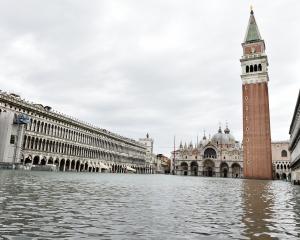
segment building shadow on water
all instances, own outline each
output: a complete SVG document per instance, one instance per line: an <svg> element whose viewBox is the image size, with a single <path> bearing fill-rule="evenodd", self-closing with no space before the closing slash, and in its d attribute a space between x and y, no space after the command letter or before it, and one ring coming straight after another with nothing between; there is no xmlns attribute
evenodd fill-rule
<svg viewBox="0 0 300 240"><path fill-rule="evenodd" d="M279 239L272 234L274 228L274 218L273 214L274 198L271 187L272 181L252 180L244 180L243 185L243 210L242 223L244 226L244 230L242 234L247 239Z"/></svg>

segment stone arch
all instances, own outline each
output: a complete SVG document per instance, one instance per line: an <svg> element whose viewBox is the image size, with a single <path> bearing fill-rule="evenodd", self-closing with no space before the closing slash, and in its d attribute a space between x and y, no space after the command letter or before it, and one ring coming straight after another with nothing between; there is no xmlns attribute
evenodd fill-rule
<svg viewBox="0 0 300 240"><path fill-rule="evenodd" d="M208 159L204 161L203 166L203 176L211 177L215 175L215 163L211 160Z"/></svg>
<svg viewBox="0 0 300 240"><path fill-rule="evenodd" d="M76 162L77 161L73 160L71 162L71 170L77 170L75 169L76 163Z"/></svg>
<svg viewBox="0 0 300 240"><path fill-rule="evenodd" d="M247 64L246 69L246 73L250 72L249 71L249 66Z"/></svg>
<svg viewBox="0 0 300 240"><path fill-rule="evenodd" d="M287 151L286 150L282 150L281 153L281 157L287 157Z"/></svg>
<svg viewBox="0 0 300 240"><path fill-rule="evenodd" d="M59 168L60 171L65 171L65 166L66 162L65 159L61 159L60 161Z"/></svg>
<svg viewBox="0 0 300 240"><path fill-rule="evenodd" d="M42 165L46 165L47 161L46 157L45 157L41 159L40 164Z"/></svg>
<svg viewBox="0 0 300 240"><path fill-rule="evenodd" d="M80 167L81 165L80 160L78 160L76 161L75 170L78 172L80 172Z"/></svg>
<svg viewBox="0 0 300 240"><path fill-rule="evenodd" d="M36 132L40 132L40 121L38 121L37 124Z"/></svg>
<svg viewBox="0 0 300 240"><path fill-rule="evenodd" d="M253 72L253 65L250 65L250 72Z"/></svg>
<svg viewBox="0 0 300 240"><path fill-rule="evenodd" d="M38 165L40 160L40 157L38 156L34 156L33 161L33 165Z"/></svg>
<svg viewBox="0 0 300 240"><path fill-rule="evenodd" d="M48 160L48 164L53 164L54 162L53 163L53 158L51 156Z"/></svg>
<svg viewBox="0 0 300 240"><path fill-rule="evenodd" d="M56 160L55 159L54 163L58 168L59 166L59 159L57 157Z"/></svg>
<svg viewBox="0 0 300 240"><path fill-rule="evenodd" d="M191 175L194 176L198 176L198 163L196 161L192 161L190 165L191 169Z"/></svg>
<svg viewBox="0 0 300 240"><path fill-rule="evenodd" d="M71 162L68 158L66 161L65 167L65 171L69 171L70 169Z"/></svg>
<svg viewBox="0 0 300 240"><path fill-rule="evenodd" d="M236 163L233 163L231 167L232 169L232 177L235 178L240 178L241 176L241 172L242 170L240 164Z"/></svg>
<svg viewBox="0 0 300 240"><path fill-rule="evenodd" d="M25 157L25 162L23 163L28 164L32 164L32 157L30 154L26 159Z"/></svg>
<svg viewBox="0 0 300 240"><path fill-rule="evenodd" d="M287 176L286 173L282 173L281 178L283 180L287 180Z"/></svg>
<svg viewBox="0 0 300 240"><path fill-rule="evenodd" d="M279 181L280 177L279 173L276 173L276 179L278 179Z"/></svg>
<svg viewBox="0 0 300 240"><path fill-rule="evenodd" d="M37 123L35 119L33 122L33 131L36 131L36 125Z"/></svg>
<svg viewBox="0 0 300 240"><path fill-rule="evenodd" d="M257 70L257 64L255 64L254 67L254 72L257 72L258 68Z"/></svg>
<svg viewBox="0 0 300 240"><path fill-rule="evenodd" d="M260 63L258 66L258 71L262 71L262 65Z"/></svg>
<svg viewBox="0 0 300 240"><path fill-rule="evenodd" d="M35 138L34 145L34 149L37 150L38 150L38 146L39 140L38 138Z"/></svg>
<svg viewBox="0 0 300 240"><path fill-rule="evenodd" d="M220 176L226 178L228 177L229 171L229 167L227 163L226 162L222 162L220 165Z"/></svg>
<svg viewBox="0 0 300 240"><path fill-rule="evenodd" d="M181 166L180 164L181 167L182 175L188 175L188 164L185 162L181 162Z"/></svg>
<svg viewBox="0 0 300 240"><path fill-rule="evenodd" d="M205 149L204 154L204 158L211 158L216 159L217 157L217 155L216 150L211 147L209 147Z"/></svg>
<svg viewBox="0 0 300 240"><path fill-rule="evenodd" d="M26 148L29 149L31 145L31 136L28 136L27 141L27 143L26 146L27 144Z"/></svg>
<svg viewBox="0 0 300 240"><path fill-rule="evenodd" d="M80 172L84 171L85 165L85 164L80 162L80 171L79 169Z"/></svg>

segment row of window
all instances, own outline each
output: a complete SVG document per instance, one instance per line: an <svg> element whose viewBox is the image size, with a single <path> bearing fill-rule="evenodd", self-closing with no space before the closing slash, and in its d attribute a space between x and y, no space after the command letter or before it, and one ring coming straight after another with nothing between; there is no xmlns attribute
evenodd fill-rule
<svg viewBox="0 0 300 240"><path fill-rule="evenodd" d="M97 137L93 137L81 132L72 130L62 127L51 124L49 124L42 122L38 120L32 120L32 118L29 124L28 123L26 128L27 130L47 135L72 141L93 146L121 152L126 150L129 149L132 151L136 152L139 154L143 154L143 151L138 150L136 147L131 147L127 146L125 147L119 144L108 141Z"/></svg>
<svg viewBox="0 0 300 240"><path fill-rule="evenodd" d="M23 149L41 151L61 154L86 158L96 159L113 160L121 160L121 156L117 154L109 153L99 150L95 150L84 147L74 145L61 142L53 141L40 138L37 138L25 135L24 138L23 145ZM126 157L122 157L123 160Z"/></svg>
<svg viewBox="0 0 300 240"><path fill-rule="evenodd" d="M260 64L257 65L257 64L253 65L247 65L246 68L246 73L253 72L262 71L262 65Z"/></svg>
<svg viewBox="0 0 300 240"><path fill-rule="evenodd" d="M128 142L121 144L114 143L110 140L108 141L97 137L93 137L81 132L81 129L74 126L77 130L71 130L67 128L45 123L43 121L31 119L29 124L27 124L26 128L27 130L36 132L51 136L58 137L85 144L92 145L96 147L101 147L109 149L113 149L117 152L119 147L121 152L124 144L128 145ZM22 112L31 116L43 117L42 116L28 110L15 107L11 105L5 103L1 103L4 107L8 107L15 110L15 111ZM140 154L143 154L143 151L139 150L139 147L130 145L127 147L130 148L134 151L136 151ZM52 120L55 122L59 123L58 121ZM0 111L5 111L4 109Z"/></svg>
<svg viewBox="0 0 300 240"><path fill-rule="evenodd" d="M290 165L289 164L285 165L287 164L277 164L276 167L276 169L286 169L284 170L289 169L290 169Z"/></svg>

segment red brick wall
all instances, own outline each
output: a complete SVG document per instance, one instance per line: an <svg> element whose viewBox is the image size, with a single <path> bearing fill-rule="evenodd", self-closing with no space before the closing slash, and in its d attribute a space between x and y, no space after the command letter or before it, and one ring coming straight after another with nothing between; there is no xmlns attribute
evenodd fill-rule
<svg viewBox="0 0 300 240"><path fill-rule="evenodd" d="M263 51L263 47L262 43L257 43L259 44L254 44L245 46L244 49L244 55L252 54L251 49L253 48L255 49L255 53L262 53Z"/></svg>
<svg viewBox="0 0 300 240"><path fill-rule="evenodd" d="M272 179L272 166L271 145L270 122L269 110L268 87L267 83L258 83L256 84L249 84L243 85L243 138L244 156L243 154L244 162L244 178L265 179Z"/></svg>

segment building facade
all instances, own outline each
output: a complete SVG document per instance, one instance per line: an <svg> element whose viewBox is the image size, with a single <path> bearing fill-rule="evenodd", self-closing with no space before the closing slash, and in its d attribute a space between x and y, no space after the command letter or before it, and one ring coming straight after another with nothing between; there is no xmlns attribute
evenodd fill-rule
<svg viewBox="0 0 300 240"><path fill-rule="evenodd" d="M174 159L174 174L179 175L199 176L216 177L226 177L239 178L243 177L243 152L240 143L231 135L228 127L227 126L223 133L220 127L217 133L210 139L204 135L202 140L194 146L192 142L189 145L180 143L180 145L178 149L171 153Z"/></svg>
<svg viewBox="0 0 300 240"><path fill-rule="evenodd" d="M157 154L156 157L157 158L156 165L157 173L168 174L170 174L171 166L171 159L167 157L162 154Z"/></svg>
<svg viewBox="0 0 300 240"><path fill-rule="evenodd" d="M275 141L271 143L272 150L272 154L273 174L273 179L282 180L286 180L290 181L291 179L291 172L290 163L291 159L289 149L289 141Z"/></svg>
<svg viewBox="0 0 300 240"><path fill-rule="evenodd" d="M157 166L157 162L156 155L153 153L154 139L149 137L149 133L147 133L146 136L146 138L141 138L139 139L139 143L146 147L146 161L149 166L151 166L151 168L154 173L158 173Z"/></svg>
<svg viewBox="0 0 300 240"><path fill-rule="evenodd" d="M246 34L244 41L242 44L243 50L243 55L240 60L242 69L241 80L242 78L243 106L243 124L244 174L244 178L263 179L272 179L272 167L271 144L270 121L269 107L268 86L269 77L268 74L268 59L265 50L265 44L260 35L254 16L253 10L251 10L250 17Z"/></svg>
<svg viewBox="0 0 300 240"><path fill-rule="evenodd" d="M146 160L146 147L139 142L96 127L73 118L54 111L50 107L37 104L31 103L22 99L17 95L0 92L0 164L4 165L35 166L56 165L60 171L67 171L112 172L123 173L127 172L148 173L154 172L151 166Z"/></svg>
<svg viewBox="0 0 300 240"><path fill-rule="evenodd" d="M289 135L290 133L289 149L291 153L291 165L290 163L292 173L291 176L291 181L295 184L300 184L300 90L299 93L294 112L292 121L290 126Z"/></svg>

